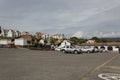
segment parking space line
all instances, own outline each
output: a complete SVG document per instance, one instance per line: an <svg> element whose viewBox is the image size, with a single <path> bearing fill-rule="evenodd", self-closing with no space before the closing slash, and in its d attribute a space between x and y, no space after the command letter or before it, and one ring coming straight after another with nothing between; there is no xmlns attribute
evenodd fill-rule
<svg viewBox="0 0 120 80"><path fill-rule="evenodd" d="M106 66L105 68L111 69L114 70L120 70L120 67L116 66Z"/></svg>
<svg viewBox="0 0 120 80"><path fill-rule="evenodd" d="M94 69L92 72L98 71L98 70L110 62L117 57L117 55L113 57L108 60Z"/></svg>
<svg viewBox="0 0 120 80"><path fill-rule="evenodd" d="M99 70L107 64L117 57L117 56L118 55L114 56L113 57L106 61L102 64L96 67L95 69L90 72L87 73L91 74ZM80 79L82 80L90 80L86 77L88 76L84 76L84 77Z"/></svg>

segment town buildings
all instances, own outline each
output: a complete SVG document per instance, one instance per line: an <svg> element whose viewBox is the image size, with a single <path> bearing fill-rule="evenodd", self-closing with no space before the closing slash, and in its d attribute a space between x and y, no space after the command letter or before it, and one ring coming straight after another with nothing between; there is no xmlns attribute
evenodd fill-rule
<svg viewBox="0 0 120 80"><path fill-rule="evenodd" d="M48 34L40 32L36 32L35 37L37 38L48 39L50 36Z"/></svg>
<svg viewBox="0 0 120 80"><path fill-rule="evenodd" d="M38 42L38 44L47 44L51 45L50 40L50 39L57 40L56 43L62 43L67 44L67 42L62 42L65 38L64 34L55 34L51 35L41 32L36 32L34 36L33 34L32 36L29 32L25 31L21 33L21 32L17 30L7 29L2 29L1 28L0 33L1 31L0 36L4 37L8 37L12 39L0 39L0 45L12 45L10 44L17 46L28 46L33 44L31 43L32 41L33 35L34 37L34 39L38 39L34 41L40 40ZM94 40L88 40L87 42L79 45L80 46L93 46L99 48L97 49L101 49L101 48L105 50L105 51L109 51L116 52L118 51L120 46L120 42L112 42L102 43L98 43ZM48 40L47 41L47 42L44 41Z"/></svg>
<svg viewBox="0 0 120 80"><path fill-rule="evenodd" d="M19 37L21 38L15 39L14 44L17 46L25 46L23 47L28 46L32 45L31 42L32 36L30 35L22 35L24 36Z"/></svg>
<svg viewBox="0 0 120 80"><path fill-rule="evenodd" d="M50 38L59 39L64 39L65 38L64 34L55 34L50 36L52 37Z"/></svg>
<svg viewBox="0 0 120 80"><path fill-rule="evenodd" d="M21 32L17 30L7 29L1 29L1 31L0 36L5 37L20 37L21 36Z"/></svg>

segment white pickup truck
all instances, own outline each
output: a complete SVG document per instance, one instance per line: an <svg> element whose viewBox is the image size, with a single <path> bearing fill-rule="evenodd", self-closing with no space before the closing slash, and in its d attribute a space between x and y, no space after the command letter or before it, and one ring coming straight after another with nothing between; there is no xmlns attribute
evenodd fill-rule
<svg viewBox="0 0 120 80"><path fill-rule="evenodd" d="M65 46L59 50L64 53L73 53L78 54L82 52L81 49L73 47L74 46Z"/></svg>

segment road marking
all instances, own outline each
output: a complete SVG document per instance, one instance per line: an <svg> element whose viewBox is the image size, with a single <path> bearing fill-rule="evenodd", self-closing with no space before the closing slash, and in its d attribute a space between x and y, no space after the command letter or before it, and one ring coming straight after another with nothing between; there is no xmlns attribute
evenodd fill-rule
<svg viewBox="0 0 120 80"><path fill-rule="evenodd" d="M106 66L105 68L116 70L120 70L120 67L116 66Z"/></svg>
<svg viewBox="0 0 120 80"><path fill-rule="evenodd" d="M117 56L118 55L114 56L108 60L106 61L102 64L96 67L93 71L87 73L89 73L89 74L93 73L97 71L110 62L117 57ZM80 79L83 80L89 80L86 75L87 75L87 74L82 78Z"/></svg>
<svg viewBox="0 0 120 80"><path fill-rule="evenodd" d="M117 57L117 55L113 57L108 60L94 69L93 72L96 71L97 71L104 66L110 62Z"/></svg>
<svg viewBox="0 0 120 80"><path fill-rule="evenodd" d="M106 80L120 80L120 74L112 73L102 73L97 76L100 78Z"/></svg>

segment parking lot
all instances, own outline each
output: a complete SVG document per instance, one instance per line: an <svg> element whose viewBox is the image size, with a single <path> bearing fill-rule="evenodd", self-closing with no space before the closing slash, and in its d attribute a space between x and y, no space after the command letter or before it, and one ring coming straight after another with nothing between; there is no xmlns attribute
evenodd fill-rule
<svg viewBox="0 0 120 80"><path fill-rule="evenodd" d="M67 54L59 52L53 51L44 51L36 50L20 49L7 49L9 48L3 49L1 47L0 52L0 80L103 80L99 78L98 75L102 73L113 73L120 74L120 54L116 53L92 53L74 54Z"/></svg>

